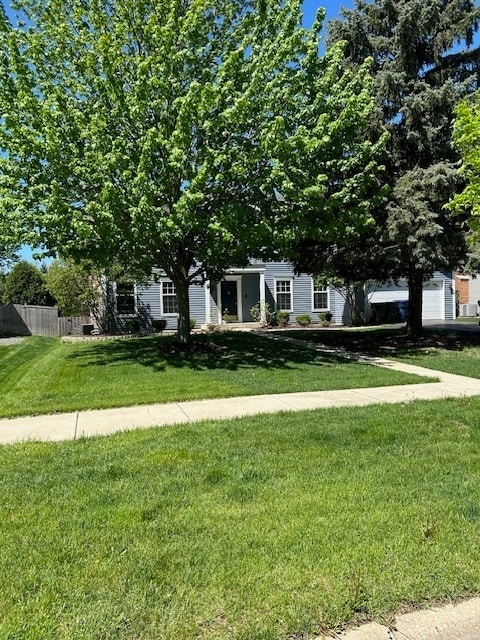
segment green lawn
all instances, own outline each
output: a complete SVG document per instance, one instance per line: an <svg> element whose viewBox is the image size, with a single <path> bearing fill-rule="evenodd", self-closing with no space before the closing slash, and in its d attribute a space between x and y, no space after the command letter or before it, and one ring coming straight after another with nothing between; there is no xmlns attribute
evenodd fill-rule
<svg viewBox="0 0 480 640"><path fill-rule="evenodd" d="M342 348L362 353L368 353L421 366L427 368L480 379L480 331L472 333L468 332L457 334L450 331L437 331L425 330L423 337L415 342L409 341L404 334L404 329L391 329L371 327L359 330L343 329L310 331L285 331L283 335L298 339Z"/></svg>
<svg viewBox="0 0 480 640"><path fill-rule="evenodd" d="M53 444L29 443L0 448L0 598L0 637L4 640L159 640L282 640L313 637L323 629L336 629L355 620L388 615L399 607L480 592L480 399L467 399L341 409L257 417L119 434L112 437Z"/></svg>
<svg viewBox="0 0 480 640"><path fill-rule="evenodd" d="M172 351L172 338L152 337L117 340L65 343L53 338L29 338L17 345L0 346L0 417L196 399L287 392L367 387L420 382L421 378L351 362L338 358L317 354L310 350L246 333L228 333L197 336L201 344L209 342L216 348L191 354L183 354Z"/></svg>

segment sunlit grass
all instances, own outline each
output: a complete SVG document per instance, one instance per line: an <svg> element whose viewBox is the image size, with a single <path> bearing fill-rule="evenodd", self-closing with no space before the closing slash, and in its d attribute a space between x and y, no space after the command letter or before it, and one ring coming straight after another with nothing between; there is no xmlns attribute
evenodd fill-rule
<svg viewBox="0 0 480 640"><path fill-rule="evenodd" d="M427 368L474 378L480 378L480 331L456 334L450 330L437 331L425 330L423 338L417 341L409 341L404 334L404 329L371 328L367 330L303 331L286 331L283 335L315 343L319 343L354 351L370 353L392 359L399 359L406 362Z"/></svg>
<svg viewBox="0 0 480 640"><path fill-rule="evenodd" d="M464 399L266 416L159 429L59 444L25 444L0 448L0 538L3 542L0 557L0 635L1 639L116 640L190 640L196 638L226 640L310 638L324 629L337 629L347 622L388 614L400 606L479 592L480 586L480 399Z"/></svg>
<svg viewBox="0 0 480 640"><path fill-rule="evenodd" d="M0 347L0 416L11 416L208 398L302 391L354 388L421 382L421 378L351 362L337 357L319 354L292 344L276 343L263 337L234 332L222 334L198 336L199 341L214 344L210 350L184 354L170 351L171 338L153 337L71 343L65 343L53 338L29 338L20 344Z"/></svg>

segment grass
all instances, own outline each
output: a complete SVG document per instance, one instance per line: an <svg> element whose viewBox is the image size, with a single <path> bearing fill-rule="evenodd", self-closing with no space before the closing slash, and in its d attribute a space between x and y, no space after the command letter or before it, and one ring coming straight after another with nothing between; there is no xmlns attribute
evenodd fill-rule
<svg viewBox="0 0 480 640"><path fill-rule="evenodd" d="M389 615L398 608L480 592L480 398L452 401L418 402L387 407L350 408L249 418L119 434L112 437L53 444L29 443L0 448L0 537L3 546L0 556L0 637L4 640L71 640L202 640L281 640L312 637L324 629L336 629L356 620Z"/></svg>
<svg viewBox="0 0 480 640"><path fill-rule="evenodd" d="M456 322L471 324L474 324L478 325L479 323L479 317L473 317L467 316L469 317L460 317L456 318Z"/></svg>
<svg viewBox="0 0 480 640"><path fill-rule="evenodd" d="M474 378L480 378L480 332L456 333L448 330L442 331L425 330L422 338L414 342L410 341L404 334L404 329L390 329L369 327L361 330L354 330L350 329L329 331L286 331L285 335L307 341L321 343L354 351L363 352L399 360L427 368Z"/></svg>
<svg viewBox="0 0 480 640"><path fill-rule="evenodd" d="M30 338L17 345L0 346L0 416L4 417L163 402L272 393L354 388L421 382L422 378L351 362L337 357L318 354L291 344L279 344L269 339L245 333L228 333L198 336L198 341L213 343L214 349L196 353L177 353L171 349L172 343L168 337L153 337L118 340L66 343L54 338Z"/></svg>

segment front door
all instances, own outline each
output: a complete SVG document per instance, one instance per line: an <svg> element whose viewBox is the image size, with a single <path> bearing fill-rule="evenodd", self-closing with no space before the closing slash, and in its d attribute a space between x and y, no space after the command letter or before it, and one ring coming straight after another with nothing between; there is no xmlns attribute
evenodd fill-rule
<svg viewBox="0 0 480 640"><path fill-rule="evenodd" d="M238 321L238 304L237 285L237 281L221 281L221 298L222 316L225 321Z"/></svg>

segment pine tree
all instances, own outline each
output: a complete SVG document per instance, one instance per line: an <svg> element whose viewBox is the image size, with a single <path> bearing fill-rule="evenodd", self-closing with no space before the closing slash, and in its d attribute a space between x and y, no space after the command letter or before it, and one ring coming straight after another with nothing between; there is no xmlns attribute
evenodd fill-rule
<svg viewBox="0 0 480 640"><path fill-rule="evenodd" d="M330 41L347 40L347 58L352 66L357 66L368 56L373 58L374 89L378 100L377 118L372 128L385 127L391 136L385 153L386 177L390 190L378 215L383 247L396 248L396 261L384 263L389 272L378 275L408 278L410 303L407 333L415 338L422 333L422 285L438 269L458 266L466 255L465 230L461 219L443 207L460 188L460 178L457 171L458 156L451 145L451 125L455 104L478 87L480 68L480 49L474 46L474 35L480 19L480 8L471 0L407 0L401 3L393 0L376 0L372 2L357 0L353 10L342 10L342 18L330 24Z"/></svg>

